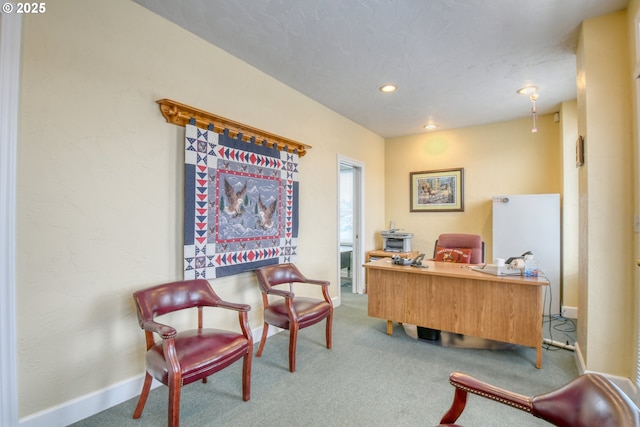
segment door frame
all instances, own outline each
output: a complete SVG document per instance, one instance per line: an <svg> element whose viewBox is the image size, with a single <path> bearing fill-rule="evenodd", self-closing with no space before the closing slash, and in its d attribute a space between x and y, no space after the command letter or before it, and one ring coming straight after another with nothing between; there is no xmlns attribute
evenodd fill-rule
<svg viewBox="0 0 640 427"><path fill-rule="evenodd" d="M634 70L635 98L636 130L632 132L635 137L634 143L636 150L636 174L635 178L636 184L636 192L640 186L640 174L639 170L640 164L640 129L637 128L640 123L640 10L638 10L634 18L635 50L635 65ZM635 303L636 311L636 366L635 379L634 383L636 387L640 387L640 291L636 293L636 299ZM636 256L636 268L640 266L640 198L636 202L636 209L634 217L634 233ZM640 290L640 274L636 272L636 289ZM635 399L637 405L640 401L640 395L636 394Z"/></svg>
<svg viewBox="0 0 640 427"><path fill-rule="evenodd" d="M17 363L16 278L16 218L18 125L19 119L19 98L21 59L22 21L21 15L2 13L0 17L0 91L3 95L0 99L0 184L0 224L6 234L0 245L0 377L2 381L0 385L0 425L18 425Z"/></svg>
<svg viewBox="0 0 640 427"><path fill-rule="evenodd" d="M338 278L337 283L340 283L340 229L339 225L340 217L340 168L343 164L352 167L354 171L353 178L354 179L353 186L353 226L354 236L353 243L352 266L351 270L352 274L353 292L363 294L365 289L364 280L364 246L363 238L364 234L364 178L363 180L365 166L363 162L339 154L337 157L337 192L338 196L336 205L337 225L337 264L338 268L337 274Z"/></svg>

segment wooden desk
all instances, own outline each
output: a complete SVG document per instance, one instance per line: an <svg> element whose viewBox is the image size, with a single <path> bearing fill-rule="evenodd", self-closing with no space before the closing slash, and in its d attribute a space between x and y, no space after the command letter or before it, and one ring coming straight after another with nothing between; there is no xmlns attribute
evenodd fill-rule
<svg viewBox="0 0 640 427"><path fill-rule="evenodd" d="M468 265L429 261L422 262L427 268L394 265L386 258L370 262L364 265L368 275L368 315L388 320L387 334L391 335L393 322L407 323L440 330L537 348L536 367L542 367L542 289L550 283L541 277L506 276L496 276L471 270Z"/></svg>
<svg viewBox="0 0 640 427"><path fill-rule="evenodd" d="M372 258L383 258L390 257L394 255L397 255L404 258L408 257L413 258L417 257L419 253L418 251L404 252L391 252L380 249L378 250L372 250L367 252L365 261L366 263L370 262Z"/></svg>
<svg viewBox="0 0 640 427"><path fill-rule="evenodd" d="M393 255L397 255L403 258L410 258L414 259L419 255L419 251L403 252L390 252L383 249L379 249L377 250L372 250L367 252L365 258L365 263L369 263L372 259L375 260L381 258L389 258L393 256ZM367 289L368 279L367 269L365 269L365 293L368 293Z"/></svg>

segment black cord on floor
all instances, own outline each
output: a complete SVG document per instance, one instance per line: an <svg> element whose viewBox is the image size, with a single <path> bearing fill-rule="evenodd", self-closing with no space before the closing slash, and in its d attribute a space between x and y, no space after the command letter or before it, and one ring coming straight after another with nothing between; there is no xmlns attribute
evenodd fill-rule
<svg viewBox="0 0 640 427"><path fill-rule="evenodd" d="M575 333L577 330L576 324L574 319L570 319L565 317L560 314L543 315L543 324L548 322L548 332L550 340L568 345L573 346L576 340ZM547 293L549 293L548 313L551 313L552 301L552 293L550 292L551 282L549 281L549 286L545 287L543 303L547 300ZM554 351L564 349L564 348L554 346L543 341L543 348L550 351ZM554 338L554 330L562 334L562 339ZM539 272L540 276L548 280L549 280L543 272Z"/></svg>

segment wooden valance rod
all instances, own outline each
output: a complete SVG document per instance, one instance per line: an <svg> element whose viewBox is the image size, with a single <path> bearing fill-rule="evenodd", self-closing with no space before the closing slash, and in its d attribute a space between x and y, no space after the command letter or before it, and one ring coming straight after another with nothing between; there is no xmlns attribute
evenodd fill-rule
<svg viewBox="0 0 640 427"><path fill-rule="evenodd" d="M236 138L238 134L242 134L242 140L246 142L251 142L254 137L254 143L261 144L265 140L268 146L272 146L282 151L292 152L296 151L301 158L311 146L276 135L232 120L167 99L155 101L160 105L161 112L167 122L180 126L184 126L190 122L192 118L195 119L196 125L202 128L207 128L213 124L213 131L217 133L223 133L225 129L229 129L229 136Z"/></svg>

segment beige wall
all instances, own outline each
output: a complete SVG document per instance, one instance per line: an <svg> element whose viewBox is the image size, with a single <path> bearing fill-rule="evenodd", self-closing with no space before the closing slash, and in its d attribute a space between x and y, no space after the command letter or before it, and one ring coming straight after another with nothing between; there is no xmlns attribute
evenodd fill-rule
<svg viewBox="0 0 640 427"><path fill-rule="evenodd" d="M578 334L579 351L587 369L631 378L635 376L635 365L634 332L636 328L633 315L636 311L634 274L635 258L633 228L633 217L635 210L635 187L633 173L633 158L630 85L632 81L627 38L627 13L623 11L585 21L582 25L577 55L578 75L578 132L585 137L585 165L579 169L579 266L579 296L580 312Z"/></svg>
<svg viewBox="0 0 640 427"><path fill-rule="evenodd" d="M447 232L461 232L481 234L487 245L487 261L492 261L492 196L502 194L527 194L562 193L561 146L559 123L554 122L553 115L545 115L538 118L537 133L531 133L532 122L530 118L479 126L388 139L385 150L386 166L385 223L379 225L380 229L388 227L389 221L394 220L397 227L413 233L413 248L432 256L434 243L439 234ZM453 168L464 167L464 212L410 212L409 185L410 172ZM528 98L522 97L522 109L526 112L530 107Z"/></svg>
<svg viewBox="0 0 640 427"><path fill-rule="evenodd" d="M47 9L46 15L24 16L18 165L17 296L19 414L21 418L97 391L143 373L143 335L138 327L130 294L139 288L181 278L183 128L164 122L155 100L168 98L314 146L300 161L300 213L299 266L310 276L333 280L332 295L337 297L337 155L342 154L365 164L365 249L374 249L374 231L384 220L384 148L382 138L353 123L136 4L126 0L95 2L64 0ZM262 324L261 301L252 273L212 281L215 289L223 298L252 304L251 326L258 329ZM234 325L236 316L219 318L224 324Z"/></svg>
<svg viewBox="0 0 640 427"><path fill-rule="evenodd" d="M578 136L577 127L577 102L574 100L561 103L560 114L560 128L563 151L562 156L563 195L562 201L562 300L565 307L578 308L578 273L579 269L578 258L578 220L579 216L578 203L578 169L576 165L576 141ZM565 314L575 318L576 312Z"/></svg>

